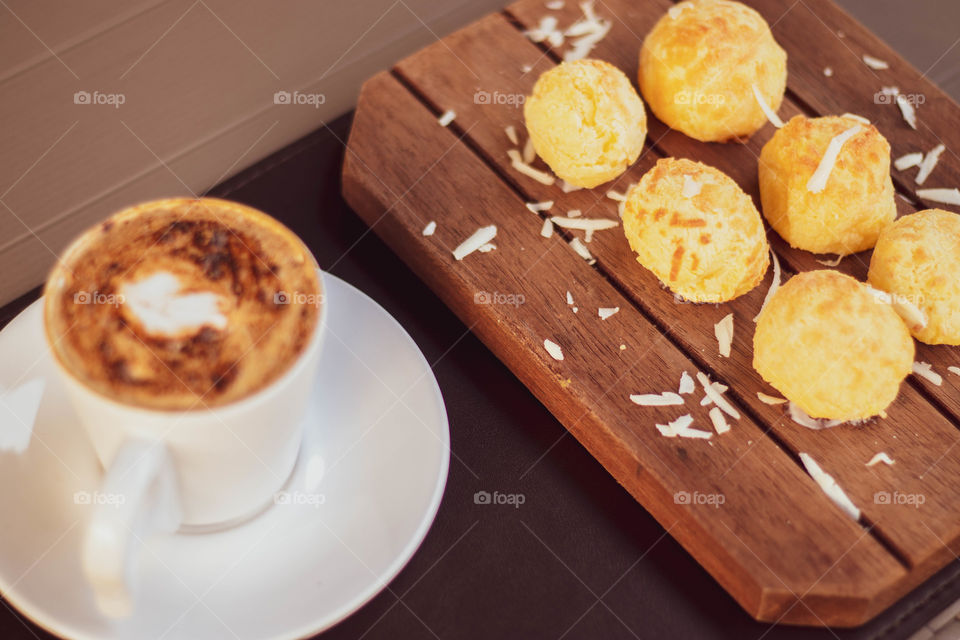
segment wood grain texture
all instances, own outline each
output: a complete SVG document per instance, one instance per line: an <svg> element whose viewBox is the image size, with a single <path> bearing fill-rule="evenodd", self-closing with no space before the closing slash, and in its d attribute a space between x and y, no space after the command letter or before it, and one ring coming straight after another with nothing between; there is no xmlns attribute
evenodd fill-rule
<svg viewBox="0 0 960 640"><path fill-rule="evenodd" d="M601 187L564 194L557 185L545 186L511 169L504 127L514 125L524 142L521 104L539 74L556 63L558 53L534 45L520 33L548 12L539 0L522 0L502 15L491 15L400 62L391 75L382 74L369 81L362 92L344 166L344 194L355 210L453 309L621 483L755 618L799 624L853 626L869 619L949 561L960 544L960 522L954 506L960 496L957 415L960 404L953 379L940 388L912 381L904 386L887 419L863 426L812 432L790 421L782 409L759 402L757 391L775 394L751 368L753 321L772 278L743 298L723 305L681 305L634 259L620 228L597 232L588 246L598 261L592 268L565 244L580 231L539 237L543 217L579 208L585 216L618 220L616 203L604 195L611 188L623 191L663 156L691 157L723 169L757 199L756 159L760 148L774 130L767 126L744 145L702 144L651 120L648 146L638 162L620 179ZM704 371L732 388L727 394L745 415L729 433L706 442L662 438L653 426L690 411L690 407L636 407L627 395L675 389L682 371ZM670 3L598 2L599 13L614 18L614 28L592 54L620 66L634 79L641 38ZM851 522L827 499L798 464L797 453L808 452L838 481L864 513L860 523ZM481 225L497 224L496 250L455 262L450 251ZM811 255L791 249L769 233L787 274L822 266ZM731 357L718 356L714 322L734 312L736 331ZM676 504L675 493L723 494L723 507ZM522 305L477 304L474 297L483 292L524 298ZM919 355L940 369L958 355L953 349L941 349ZM884 503L876 493L924 496L924 505ZM787 98L780 114L811 113L810 101ZM839 268L863 278L866 261L863 255L845 259ZM897 461L894 466L865 467L865 462L882 449ZM564 361L551 360L542 346L545 337L561 345ZM554 200L552 210L538 215L525 209L523 202ZM579 11L569 2L558 14L561 26L573 22ZM450 108L458 114L449 129L436 124L436 116ZM700 428L710 429L705 407L695 406L691 412ZM621 312L602 322L597 307L617 307ZM424 237L420 231L431 219L439 223L435 236ZM574 315L564 296L569 289L580 312Z"/></svg>

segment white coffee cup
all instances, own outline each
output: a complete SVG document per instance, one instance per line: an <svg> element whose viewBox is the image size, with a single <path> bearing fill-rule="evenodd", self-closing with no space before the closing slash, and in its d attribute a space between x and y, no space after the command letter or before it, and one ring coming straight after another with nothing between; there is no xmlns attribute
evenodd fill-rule
<svg viewBox="0 0 960 640"><path fill-rule="evenodd" d="M82 564L102 613L112 617L129 616L133 609L136 541L154 533L190 533L220 530L240 523L264 511L287 481L295 465L302 437L302 430L323 341L327 314L322 275L318 268L322 305L310 341L287 371L263 389L227 405L178 411L149 409L120 403L88 387L54 357L78 418L87 431L105 471L98 499L87 526L82 549Z"/></svg>

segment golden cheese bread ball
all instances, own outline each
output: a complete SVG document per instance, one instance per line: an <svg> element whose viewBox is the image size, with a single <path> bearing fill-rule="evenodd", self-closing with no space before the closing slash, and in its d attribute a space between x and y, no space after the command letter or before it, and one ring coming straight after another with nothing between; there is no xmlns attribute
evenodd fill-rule
<svg viewBox="0 0 960 640"><path fill-rule="evenodd" d="M563 63L543 73L536 82L531 96L526 99L524 106L525 124L536 152L558 177L575 186L591 188L621 175L639 157L646 135L646 116L643 103L625 74L611 64L597 60L582 59Z"/></svg>
<svg viewBox="0 0 960 640"><path fill-rule="evenodd" d="M926 324L911 327L912 334L920 341L929 344L960 345L960 216L940 209L929 209L902 217L881 233L870 262L868 278L871 285L917 307L923 314Z"/></svg>
<svg viewBox="0 0 960 640"><path fill-rule="evenodd" d="M764 379L811 417L845 421L866 419L882 413L897 396L900 384L911 371L914 360L914 343L905 324L889 304L879 302L867 285L834 270L816 270L796 275L775 292L761 312L755 329L753 366Z"/></svg>
<svg viewBox="0 0 960 640"><path fill-rule="evenodd" d="M808 118L797 115L775 134L762 149L758 166L760 191L763 215L774 229L793 247L817 253L851 254L873 247L881 231L896 218L896 206L890 172L890 145L874 126L849 117ZM839 152L831 167L829 149L838 144ZM812 179L819 169L818 178L826 177L825 184ZM858 127L855 133L847 133Z"/></svg>
<svg viewBox="0 0 960 640"><path fill-rule="evenodd" d="M721 302L733 299L751 290L761 282L769 264L769 249L762 220L752 201L729 176L710 166L685 159L664 158L660 160L629 190L621 212L625 234L641 265L653 272L669 289L686 300L694 302Z"/></svg>
<svg viewBox="0 0 960 640"><path fill-rule="evenodd" d="M786 86L786 53L775 40L765 20L754 10L740 3L727 0L689 0L675 5L659 20L643 42L639 64L639 85L643 96L654 114L667 125L701 141L742 141L764 125L768 120L754 93L754 86L774 112L780 107Z"/></svg>

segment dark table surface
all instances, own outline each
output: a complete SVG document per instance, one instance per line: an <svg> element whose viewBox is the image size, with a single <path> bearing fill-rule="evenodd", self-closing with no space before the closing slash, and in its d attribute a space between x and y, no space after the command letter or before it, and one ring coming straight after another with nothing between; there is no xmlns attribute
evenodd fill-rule
<svg viewBox="0 0 960 640"><path fill-rule="evenodd" d="M420 550L387 589L355 614L324 634L322 638L598 638L811 639L830 638L870 640L905 638L960 595L960 562L955 563L868 625L851 631L772 626L753 621L644 509L631 498L530 393L346 205L340 196L340 166L351 119L346 115L211 190L209 194L241 201L270 213L286 223L308 243L323 268L371 295L408 330L432 365L446 403L453 442L448 483L438 515ZM6 604L0 611L0 639L51 638ZM523 494L522 506L474 504L477 491ZM36 290L0 310L0 325L5 324L38 295Z"/></svg>

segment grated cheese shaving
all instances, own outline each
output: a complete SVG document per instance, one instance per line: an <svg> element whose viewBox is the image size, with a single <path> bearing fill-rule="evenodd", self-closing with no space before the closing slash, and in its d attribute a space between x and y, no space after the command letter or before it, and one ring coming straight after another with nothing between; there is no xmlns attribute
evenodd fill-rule
<svg viewBox="0 0 960 640"><path fill-rule="evenodd" d="M619 307L606 308L600 307L602 308L598 308L598 313L601 320L605 320L620 311Z"/></svg>
<svg viewBox="0 0 960 640"><path fill-rule="evenodd" d="M477 252L478 251L482 253L487 253L496 249L496 245L490 243L486 243L477 248Z"/></svg>
<svg viewBox="0 0 960 640"><path fill-rule="evenodd" d="M576 218L581 216L582 214L581 210L577 209L572 209L574 210L569 210L567 213L567 217L572 218Z"/></svg>
<svg viewBox="0 0 960 640"><path fill-rule="evenodd" d="M921 189L917 190L916 194L919 198L935 202L952 205L960 206L960 189L954 188L933 188L929 189Z"/></svg>
<svg viewBox="0 0 960 640"><path fill-rule="evenodd" d="M904 321L911 330L918 331L926 327L927 323L927 318L921 309L903 296L896 295L892 296L891 305Z"/></svg>
<svg viewBox="0 0 960 640"><path fill-rule="evenodd" d="M548 218L544 220L543 225L540 232L540 235L545 238L551 238L553 234L554 230L554 226L550 219Z"/></svg>
<svg viewBox="0 0 960 640"><path fill-rule="evenodd" d="M709 412L709 416L716 432L719 435L729 432L731 428L722 411L717 407L713 407Z"/></svg>
<svg viewBox="0 0 960 640"><path fill-rule="evenodd" d="M835 419L829 421L812 418L798 406L792 402L788 402L788 411L792 420L798 424L809 429L816 430L820 430L837 426L843 422Z"/></svg>
<svg viewBox="0 0 960 640"><path fill-rule="evenodd" d="M901 171L920 165L924 158L924 154L920 152L914 152L903 155L894 161L894 165L896 169Z"/></svg>
<svg viewBox="0 0 960 640"><path fill-rule="evenodd" d="M881 462L882 462L888 465L892 465L896 462L888 456L887 452L879 452L872 457L870 461L866 463L866 467L871 467Z"/></svg>
<svg viewBox="0 0 960 640"><path fill-rule="evenodd" d="M575 218L554 216L550 219L558 226L564 228L593 231L609 229L618 226L619 222L614 220L598 218L586 218L574 217Z"/></svg>
<svg viewBox="0 0 960 640"><path fill-rule="evenodd" d="M919 166L919 170L915 178L916 183L919 185L923 184L935 168L941 155L945 150L944 144L939 144L925 155Z"/></svg>
<svg viewBox="0 0 960 640"><path fill-rule="evenodd" d="M937 386L941 386L943 381L943 377L934 371L931 364L926 362L919 361L913 363L912 368L913 373L927 380Z"/></svg>
<svg viewBox="0 0 960 640"><path fill-rule="evenodd" d="M564 357L560 346L548 339L544 339L544 348L552 358L558 361L562 361Z"/></svg>
<svg viewBox="0 0 960 640"><path fill-rule="evenodd" d="M889 68L889 64L885 61L869 55L865 53L862 57L865 64L872 69L877 70L884 70Z"/></svg>
<svg viewBox="0 0 960 640"><path fill-rule="evenodd" d="M960 367L954 366L948 366L948 371L956 375L960 375Z"/></svg>
<svg viewBox="0 0 960 640"><path fill-rule="evenodd" d="M544 16L535 28L524 32L524 33L532 42L539 43L546 41L552 46L556 47L562 45L564 40L563 32L557 29L558 21L555 16Z"/></svg>
<svg viewBox="0 0 960 640"><path fill-rule="evenodd" d="M756 84L752 84L753 94L761 109L769 121L777 128L782 128L785 124L767 102L765 98L761 95L760 90Z"/></svg>
<svg viewBox="0 0 960 640"><path fill-rule="evenodd" d="M817 262L825 266L830 267L834 267L838 266L845 256L839 256L833 260L826 260L816 259Z"/></svg>
<svg viewBox="0 0 960 640"><path fill-rule="evenodd" d="M684 371L681 376L678 393L686 395L695 392L695 384L693 379L688 372Z"/></svg>
<svg viewBox="0 0 960 640"><path fill-rule="evenodd" d="M709 439L714 435L710 432L691 428L693 420L689 414L681 416L665 425L657 424L656 427L661 434L666 437L682 437L700 439Z"/></svg>
<svg viewBox="0 0 960 640"><path fill-rule="evenodd" d="M511 161L511 163L522 163L522 157L518 149L507 149L507 154Z"/></svg>
<svg viewBox="0 0 960 640"><path fill-rule="evenodd" d="M578 60L588 56L596 45L608 34L612 26L612 22L598 17L594 11L592 0L588 0L579 4L584 16L564 31L563 36L577 38L571 42L571 49L564 54L564 61Z"/></svg>
<svg viewBox="0 0 960 640"><path fill-rule="evenodd" d="M522 158L523 162L529 165L532 164L536 157L536 152L531 137L528 137L525 143L522 154Z"/></svg>
<svg viewBox="0 0 960 640"><path fill-rule="evenodd" d="M775 252L771 248L771 255L773 266L773 277L770 288L769 288L758 313L753 319L754 322L758 322L757 321L769 301L779 288L780 287L781 273L780 263Z"/></svg>
<svg viewBox="0 0 960 640"><path fill-rule="evenodd" d="M739 420L741 416L738 412L711 383L708 376L698 371L696 377L701 384L707 396L723 411L735 419Z"/></svg>
<svg viewBox="0 0 960 640"><path fill-rule="evenodd" d="M626 202L626 195L615 190L611 189L606 192L606 197L612 200L619 202Z"/></svg>
<svg viewBox="0 0 960 640"><path fill-rule="evenodd" d="M861 123L867 125L871 124L869 119L866 118L866 117L848 112L841 115L842 118L850 119Z"/></svg>
<svg viewBox="0 0 960 640"><path fill-rule="evenodd" d="M438 123L442 126L446 127L455 119L456 113L452 110L446 110L438 119Z"/></svg>
<svg viewBox="0 0 960 640"><path fill-rule="evenodd" d="M560 186L564 194L565 193L569 193L575 191L581 190L583 188L578 186L570 184L564 180L560 180Z"/></svg>
<svg viewBox="0 0 960 640"><path fill-rule="evenodd" d="M544 201L540 202L533 202L525 203L526 208L530 211L534 213L538 213L549 209L554 205L553 201Z"/></svg>
<svg viewBox="0 0 960 640"><path fill-rule="evenodd" d="M688 198L694 197L700 194L703 185L688 175L684 174L683 177L684 181L682 191L683 197Z"/></svg>
<svg viewBox="0 0 960 640"><path fill-rule="evenodd" d="M507 137L511 143L517 146L519 145L519 140L517 134L516 129L514 125L509 125L505 127L505 133Z"/></svg>
<svg viewBox="0 0 960 640"><path fill-rule="evenodd" d="M722 357L730 357L732 341L734 333L734 314L730 313L714 325L714 328L719 347L719 352Z"/></svg>
<svg viewBox="0 0 960 640"><path fill-rule="evenodd" d="M836 482L833 477L823 471L813 458L809 454L801 452L799 456L807 471L812 478L820 487L829 498L845 513L855 521L858 521L860 517L860 511L849 498Z"/></svg>
<svg viewBox="0 0 960 640"><path fill-rule="evenodd" d="M569 245L579 256L588 261L588 264L594 264L596 260L584 244L579 238L575 237L569 241Z"/></svg>
<svg viewBox="0 0 960 640"><path fill-rule="evenodd" d="M481 227L457 247L453 252L454 258L459 261L490 242L497 235L497 228L494 224L489 226Z"/></svg>
<svg viewBox="0 0 960 640"><path fill-rule="evenodd" d="M672 392L664 392L660 394L631 394L629 397L631 401L640 406L672 406L683 405L684 402L681 396Z"/></svg>
<svg viewBox="0 0 960 640"><path fill-rule="evenodd" d="M434 234L438 224L434 221L430 221L424 228L422 232L422 236L431 236Z"/></svg>
<svg viewBox="0 0 960 640"><path fill-rule="evenodd" d="M574 300L570 291L566 291L566 301L568 305L572 305L574 304Z"/></svg>
<svg viewBox="0 0 960 640"><path fill-rule="evenodd" d="M714 382L710 384L714 390L721 394L725 393L728 389L728 387L718 382ZM715 403L710 396L704 396L700 402L700 406L707 406Z"/></svg>
<svg viewBox="0 0 960 640"><path fill-rule="evenodd" d="M555 180L554 176L545 172L539 170L525 163L517 156L516 158L508 152L511 157L511 166L520 173L532 178L540 183L548 186L553 184Z"/></svg>
<svg viewBox="0 0 960 640"><path fill-rule="evenodd" d="M562 0L552 0L545 3L545 7L550 10L560 10L564 8L565 2Z"/></svg>
<svg viewBox="0 0 960 640"><path fill-rule="evenodd" d="M757 392L757 395L760 401L768 405L777 405L782 404L787 402L786 398L782 398L769 395L762 392Z"/></svg>
<svg viewBox="0 0 960 640"><path fill-rule="evenodd" d="M806 187L809 192L814 193L821 193L825 188L830 175L841 151L843 144L862 130L862 125L856 125L841 133L834 137L830 142L816 170L807 183Z"/></svg>
<svg viewBox="0 0 960 640"><path fill-rule="evenodd" d="M901 112L903 118L912 129L917 130L916 110L913 105L907 97L901 94L899 87L881 87L881 93L888 97L893 97Z"/></svg>

